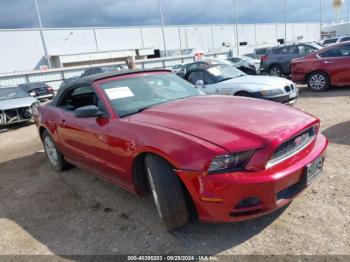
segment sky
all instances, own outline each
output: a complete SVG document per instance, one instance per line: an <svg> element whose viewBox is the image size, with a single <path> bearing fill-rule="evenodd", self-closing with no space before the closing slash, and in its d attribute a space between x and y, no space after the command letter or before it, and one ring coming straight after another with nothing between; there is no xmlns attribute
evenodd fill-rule
<svg viewBox="0 0 350 262"><path fill-rule="evenodd" d="M116 26L160 25L157 0L38 0L42 18L43 27L93 27ZM173 25L182 24L215 24L234 23L235 19L234 10L234 0L161 0L165 24ZM238 23L269 23L284 22L284 0L238 0ZM34 0L0 0L0 29L23 28L33 28L38 27L38 22L36 17ZM320 0L287 0L288 22L320 22ZM323 7L322 17L324 22L330 23L336 20L335 12L332 8L332 0L321 0ZM346 3L341 11L340 18L346 21Z"/></svg>

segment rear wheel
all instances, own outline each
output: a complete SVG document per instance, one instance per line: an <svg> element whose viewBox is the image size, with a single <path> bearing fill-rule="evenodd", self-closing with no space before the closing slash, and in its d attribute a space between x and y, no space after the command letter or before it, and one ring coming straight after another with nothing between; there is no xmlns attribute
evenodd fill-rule
<svg viewBox="0 0 350 262"><path fill-rule="evenodd" d="M269 70L269 74L272 76L276 76L278 77L282 76L283 72L282 67L278 65L274 65L272 66L271 66Z"/></svg>
<svg viewBox="0 0 350 262"><path fill-rule="evenodd" d="M46 155L51 165L55 170L59 172L64 170L68 168L69 164L65 161L64 156L60 153L55 144L53 139L48 132L48 131L45 130L43 134L42 139Z"/></svg>
<svg viewBox="0 0 350 262"><path fill-rule="evenodd" d="M184 190L180 181L173 170L173 168L163 159L155 155L148 154L145 159L149 184L158 213L163 223L168 231L174 230L187 224L189 219L189 215Z"/></svg>
<svg viewBox="0 0 350 262"><path fill-rule="evenodd" d="M310 89L315 92L321 92L327 90L330 86L330 80L329 76L325 73L320 71L321 72L315 72L310 75L307 80L307 84Z"/></svg>

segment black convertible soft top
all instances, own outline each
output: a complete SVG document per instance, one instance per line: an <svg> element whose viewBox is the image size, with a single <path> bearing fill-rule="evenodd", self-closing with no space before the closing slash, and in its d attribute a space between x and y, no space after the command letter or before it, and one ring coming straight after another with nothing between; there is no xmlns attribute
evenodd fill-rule
<svg viewBox="0 0 350 262"><path fill-rule="evenodd" d="M171 70L163 69L136 69L134 70L117 70L88 76L79 78L70 83L59 88L57 94L54 98L50 104L55 105L56 105L61 95L68 89L75 86L90 85L94 82L98 80L99 80L116 76L126 75L138 73L159 72L172 72Z"/></svg>

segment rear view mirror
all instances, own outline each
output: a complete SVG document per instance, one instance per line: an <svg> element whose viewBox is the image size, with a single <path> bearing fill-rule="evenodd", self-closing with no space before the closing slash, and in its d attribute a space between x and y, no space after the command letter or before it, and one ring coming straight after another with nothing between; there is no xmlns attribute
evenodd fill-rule
<svg viewBox="0 0 350 262"><path fill-rule="evenodd" d="M204 84L203 80L197 80L195 84L196 87L199 88L204 88Z"/></svg>
<svg viewBox="0 0 350 262"><path fill-rule="evenodd" d="M97 107L93 105L88 105L90 106L86 106L78 108L74 111L74 113L75 117L80 118L98 117L99 117L104 115L104 113L97 108Z"/></svg>

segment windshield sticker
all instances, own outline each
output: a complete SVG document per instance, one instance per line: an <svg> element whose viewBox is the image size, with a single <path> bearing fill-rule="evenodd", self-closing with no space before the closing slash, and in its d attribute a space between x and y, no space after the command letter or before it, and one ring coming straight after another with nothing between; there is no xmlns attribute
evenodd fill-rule
<svg viewBox="0 0 350 262"><path fill-rule="evenodd" d="M219 69L215 67L208 69L209 72L215 76L219 76L221 73Z"/></svg>
<svg viewBox="0 0 350 262"><path fill-rule="evenodd" d="M107 89L105 90L108 97L112 100L116 99L120 99L129 97L133 97L134 96L133 92L128 88L130 87L116 87L118 88L113 88Z"/></svg>

